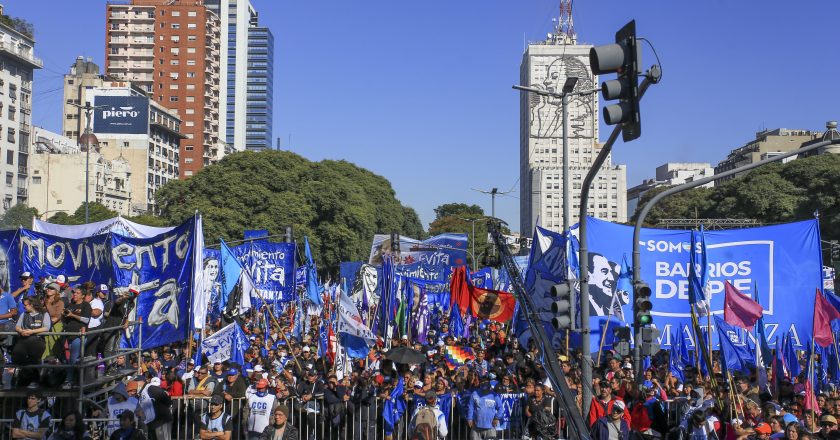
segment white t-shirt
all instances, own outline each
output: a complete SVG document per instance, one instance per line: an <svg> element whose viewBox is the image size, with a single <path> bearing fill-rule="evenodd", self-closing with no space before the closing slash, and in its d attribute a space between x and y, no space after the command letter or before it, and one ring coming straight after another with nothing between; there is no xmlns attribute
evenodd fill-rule
<svg viewBox="0 0 840 440"><path fill-rule="evenodd" d="M263 396L255 393L248 396L247 400L250 411L247 423L247 431L262 433L269 424L270 414L273 409L275 401L275 395L267 393Z"/></svg>
<svg viewBox="0 0 840 440"><path fill-rule="evenodd" d="M102 320L104 316L104 304L99 298L93 298L90 303L91 310L97 309L103 312L97 319L91 315L89 323L87 328L92 329L98 327L102 324Z"/></svg>
<svg viewBox="0 0 840 440"><path fill-rule="evenodd" d="M108 435L112 434L115 431L120 428L119 415L126 411L135 412L138 406L138 399L131 397L122 402L118 402L113 397L108 400L107 409L108 407L108 418L110 419L107 425L107 429Z"/></svg>

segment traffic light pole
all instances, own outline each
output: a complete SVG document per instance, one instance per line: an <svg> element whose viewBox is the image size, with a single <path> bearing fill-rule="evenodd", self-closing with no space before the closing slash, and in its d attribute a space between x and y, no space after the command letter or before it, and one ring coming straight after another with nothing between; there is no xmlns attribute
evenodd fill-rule
<svg viewBox="0 0 840 440"><path fill-rule="evenodd" d="M840 145L840 139L820 142L750 164L708 177L672 187L656 195L644 205L637 218L635 225L633 237L633 286L641 282L641 272L640 249L639 245L642 225L651 209L660 201L666 197L707 184L713 181L757 168L783 159L830 145ZM634 339L636 343L633 357L635 371L639 372L641 364L640 347L640 329L634 326ZM581 256L580 266L582 275L585 261ZM585 237L581 228L581 236ZM581 245L581 252L584 246ZM583 227L584 222L580 222Z"/></svg>
<svg viewBox="0 0 840 440"><path fill-rule="evenodd" d="M589 270L587 236L587 222L589 191L595 177L611 152L613 145L622 131L622 124L615 126L607 141L602 148L584 179L580 199L579 224L579 232L578 236L579 244L580 297L582 370L582 381L583 385L582 402L583 414L589 414L592 397L592 360L589 351L591 330L589 325L590 311L590 299L588 282L589 278ZM647 75L639 87L638 99L642 98L649 85L655 83Z"/></svg>

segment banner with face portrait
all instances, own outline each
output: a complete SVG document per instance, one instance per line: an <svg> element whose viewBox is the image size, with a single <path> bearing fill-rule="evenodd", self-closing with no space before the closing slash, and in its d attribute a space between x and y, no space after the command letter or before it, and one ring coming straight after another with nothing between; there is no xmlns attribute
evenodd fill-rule
<svg viewBox="0 0 840 440"><path fill-rule="evenodd" d="M729 281L742 293L759 302L763 309L766 336L770 345L774 345L777 337L790 332L796 348L802 348L811 336L815 290L824 286L818 221L811 220L772 226L704 232L706 251L706 297L711 299L711 310L714 315L723 315L724 282ZM691 321L688 299L688 280L690 252L701 253L701 246L691 247L691 231L643 228L640 237L641 279L649 284L651 292L653 324L660 330L662 346L671 346L671 336ZM632 293L620 291L618 282L622 257L632 255L633 227L589 218L588 228L590 313L595 318L609 314L610 304L617 300L626 317L632 317Z"/></svg>
<svg viewBox="0 0 840 440"><path fill-rule="evenodd" d="M6 231L0 231L0 289L7 292L14 291L21 287L20 274L25 271L20 258L19 233L20 230L8 230Z"/></svg>
<svg viewBox="0 0 840 440"><path fill-rule="evenodd" d="M453 267L465 265L467 260L467 234L459 234L449 233L438 235L422 241L402 236L399 237L399 250L395 267L395 274L420 280L446 282L450 281ZM368 264L381 267L383 256L391 254L391 235L379 234L374 237Z"/></svg>
<svg viewBox="0 0 840 440"><path fill-rule="evenodd" d="M347 286L348 291L348 295L356 306L361 310L374 310L379 301L382 286L380 281L382 273L381 267L376 267L370 264L362 262L340 262L340 276L343 284Z"/></svg>

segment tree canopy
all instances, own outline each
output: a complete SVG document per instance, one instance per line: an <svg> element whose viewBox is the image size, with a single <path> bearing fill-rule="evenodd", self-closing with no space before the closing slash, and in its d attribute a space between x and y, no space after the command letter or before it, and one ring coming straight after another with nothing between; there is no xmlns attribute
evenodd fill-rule
<svg viewBox="0 0 840 440"><path fill-rule="evenodd" d="M20 226L27 228L31 228L33 223L33 219L39 216L36 208L30 207L25 204L16 204L7 210L0 218L0 229L6 230L11 229L16 229Z"/></svg>
<svg viewBox="0 0 840 440"><path fill-rule="evenodd" d="M339 261L367 260L374 234L395 232L420 239L424 233L421 221L414 210L401 204L388 180L346 161L327 160L312 162L291 152L266 151L261 153L243 152L229 155L217 164L205 168L189 179L172 181L158 191L156 198L162 218L175 225L199 212L203 215L205 234L208 245L220 239L239 240L244 229L267 229L270 235L284 234L286 226L292 226L296 241L300 242L308 235L319 269L336 273Z"/></svg>
<svg viewBox="0 0 840 440"><path fill-rule="evenodd" d="M469 205L462 203L446 203L435 208L436 218L429 226L429 235L435 235L443 233L463 233L468 236L469 244L469 252L472 252L474 239L475 243L475 263L470 259L471 266L475 269L481 268L482 256L487 255L492 244L487 240L488 232L486 217L482 208L477 205ZM503 228L503 233L509 234L510 232L507 228ZM473 238L473 224L475 228L475 237Z"/></svg>
<svg viewBox="0 0 840 440"><path fill-rule="evenodd" d="M645 222L652 225L664 218L743 218L755 219L765 224L811 219L817 210L820 214L821 235L823 240L840 239L840 155L824 154L796 160L785 164L773 164L758 168L742 177L731 180L712 188L700 188L688 191L666 198L651 210ZM645 194L639 204L639 210L653 196L665 188L658 188ZM638 212L632 216L635 222Z"/></svg>
<svg viewBox="0 0 840 440"><path fill-rule="evenodd" d="M447 203L441 205L434 209L437 220L447 217L458 215L462 217L482 217L485 215L483 209L479 206L474 204L472 205L468 205L464 203Z"/></svg>

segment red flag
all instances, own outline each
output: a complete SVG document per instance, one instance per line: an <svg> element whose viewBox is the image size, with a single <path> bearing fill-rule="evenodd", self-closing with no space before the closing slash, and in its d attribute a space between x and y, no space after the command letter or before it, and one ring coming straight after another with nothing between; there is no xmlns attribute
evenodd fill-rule
<svg viewBox="0 0 840 440"><path fill-rule="evenodd" d="M814 343L822 347L826 347L833 344L833 335L830 324L832 320L840 319L840 312L824 298L819 289L817 289L814 307L813 334Z"/></svg>
<svg viewBox="0 0 840 440"><path fill-rule="evenodd" d="M334 363L336 354L337 343L337 339L333 330L332 325L329 326L328 337L327 351L326 355L330 363Z"/></svg>
<svg viewBox="0 0 840 440"><path fill-rule="evenodd" d="M471 304L474 316L484 319L489 319L494 321L503 323L512 319L515 307L515 299L511 293L507 292L480 288L472 286L470 287Z"/></svg>
<svg viewBox="0 0 840 440"><path fill-rule="evenodd" d="M763 311L761 305L739 291L726 280L725 285L724 316L724 321L729 324L752 331L755 324L762 315Z"/></svg>
<svg viewBox="0 0 840 440"><path fill-rule="evenodd" d="M804 410L813 410L818 416L821 412L821 411L814 393L813 388L812 382L810 379L805 381L805 395ZM809 429L813 429L813 427L806 427Z"/></svg>
<svg viewBox="0 0 840 440"><path fill-rule="evenodd" d="M466 313L470 303L470 287L467 281L465 266L457 266L453 269L450 288L451 295L450 300L450 308L457 303L463 317Z"/></svg>

